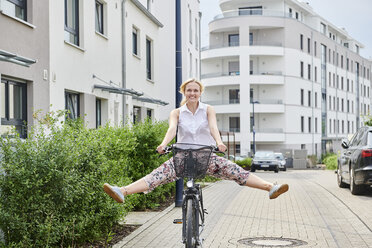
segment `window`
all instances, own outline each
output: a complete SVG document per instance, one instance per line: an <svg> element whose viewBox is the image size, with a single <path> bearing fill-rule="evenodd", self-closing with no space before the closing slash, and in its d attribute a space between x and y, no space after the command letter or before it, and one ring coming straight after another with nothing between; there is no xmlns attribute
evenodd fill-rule
<svg viewBox="0 0 372 248"><path fill-rule="evenodd" d="M344 133L344 120L342 120L342 133Z"/></svg>
<svg viewBox="0 0 372 248"><path fill-rule="evenodd" d="M320 32L324 34L326 34L326 25L323 23L321 23L321 31Z"/></svg>
<svg viewBox="0 0 372 248"><path fill-rule="evenodd" d="M319 132L318 131L318 118L315 118L315 133Z"/></svg>
<svg viewBox="0 0 372 248"><path fill-rule="evenodd" d="M346 61L346 68L348 72L349 69L349 58L347 58Z"/></svg>
<svg viewBox="0 0 372 248"><path fill-rule="evenodd" d="M153 110L151 109L147 109L146 113L147 111L147 117L148 119L152 119L153 114Z"/></svg>
<svg viewBox="0 0 372 248"><path fill-rule="evenodd" d="M100 33L103 34L104 34L103 24L104 26L103 19L103 4L99 1L96 0L95 3L95 11L96 9L95 18L95 30Z"/></svg>
<svg viewBox="0 0 372 248"><path fill-rule="evenodd" d="M303 134L304 130L304 116L301 116L301 131Z"/></svg>
<svg viewBox="0 0 372 248"><path fill-rule="evenodd" d="M307 43L308 48L308 52L310 55L311 49L311 41L309 37L307 41L309 42L307 42L308 44Z"/></svg>
<svg viewBox="0 0 372 248"><path fill-rule="evenodd" d="M66 90L65 95L65 109L68 111L66 117L69 119L77 119L80 115L80 98L79 94L75 93L67 92Z"/></svg>
<svg viewBox="0 0 372 248"><path fill-rule="evenodd" d="M229 61L228 65L229 67L229 75L238 75L240 74L239 67L239 61Z"/></svg>
<svg viewBox="0 0 372 248"><path fill-rule="evenodd" d="M343 55L341 55L341 68L343 68L343 62L344 58L343 60Z"/></svg>
<svg viewBox="0 0 372 248"><path fill-rule="evenodd" d="M308 80L311 80L311 66L312 65L308 64Z"/></svg>
<svg viewBox="0 0 372 248"><path fill-rule="evenodd" d="M141 108L137 106L133 106L133 124L137 123L141 121Z"/></svg>
<svg viewBox="0 0 372 248"><path fill-rule="evenodd" d="M341 102L341 111L344 112L344 100L342 97Z"/></svg>
<svg viewBox="0 0 372 248"><path fill-rule="evenodd" d="M253 7L249 7L239 8L239 15L262 15L262 6L255 6Z"/></svg>
<svg viewBox="0 0 372 248"><path fill-rule="evenodd" d="M298 12L296 12L295 15L295 16L298 21L299 16Z"/></svg>
<svg viewBox="0 0 372 248"><path fill-rule="evenodd" d="M1 105L0 114L1 120L0 133L6 133L11 127L15 127L21 138L26 138L27 134L27 129L25 123L27 120L27 86L25 83L21 83L9 80L1 80L0 87L0 100L2 101Z"/></svg>
<svg viewBox="0 0 372 248"><path fill-rule="evenodd" d="M240 144L236 144L235 146L235 150L236 154L240 154L241 153Z"/></svg>
<svg viewBox="0 0 372 248"><path fill-rule="evenodd" d="M249 33L249 45L253 45L253 40L254 36L253 38L253 33Z"/></svg>
<svg viewBox="0 0 372 248"><path fill-rule="evenodd" d="M341 75L341 90L345 89L344 88L344 79Z"/></svg>
<svg viewBox="0 0 372 248"><path fill-rule="evenodd" d="M350 102L351 101L347 100L347 113L351 112L350 111Z"/></svg>
<svg viewBox="0 0 372 248"><path fill-rule="evenodd" d="M229 131L232 132L240 132L240 117L229 117Z"/></svg>
<svg viewBox="0 0 372 248"><path fill-rule="evenodd" d="M152 42L151 40L147 38L146 41L146 73L147 79L152 80L153 78L153 74L152 67L153 69L152 62Z"/></svg>
<svg viewBox="0 0 372 248"><path fill-rule="evenodd" d="M314 72L314 81L317 82L317 68L315 65Z"/></svg>
<svg viewBox="0 0 372 248"><path fill-rule="evenodd" d="M303 68L304 64L301 60L300 65L300 75L302 79L304 76L304 66Z"/></svg>
<svg viewBox="0 0 372 248"><path fill-rule="evenodd" d="M308 91L308 105L310 108L311 104L311 91Z"/></svg>
<svg viewBox="0 0 372 248"><path fill-rule="evenodd" d="M292 10L293 9L289 8L289 17L292 18Z"/></svg>
<svg viewBox="0 0 372 248"><path fill-rule="evenodd" d="M191 9L189 9L189 41L192 45L192 16Z"/></svg>
<svg viewBox="0 0 372 248"><path fill-rule="evenodd" d="M102 118L101 109L101 99L96 99L96 128L100 127L102 125L102 121L101 116Z"/></svg>
<svg viewBox="0 0 372 248"><path fill-rule="evenodd" d="M228 37L229 42L229 46L239 46L239 34L230 34Z"/></svg>
<svg viewBox="0 0 372 248"><path fill-rule="evenodd" d="M65 28L64 26L65 34L65 40L69 42L78 46L79 46L79 0L65 0Z"/></svg>
<svg viewBox="0 0 372 248"><path fill-rule="evenodd" d="M348 78L347 80L347 91L351 90L350 89L350 83Z"/></svg>
<svg viewBox="0 0 372 248"><path fill-rule="evenodd" d="M332 121L333 120L329 119L329 132L332 133Z"/></svg>
<svg viewBox="0 0 372 248"><path fill-rule="evenodd" d="M240 103L240 90L238 89L230 89L229 92L229 103L232 104Z"/></svg>
<svg viewBox="0 0 372 248"><path fill-rule="evenodd" d="M308 132L311 133L311 117L308 117Z"/></svg>
<svg viewBox="0 0 372 248"><path fill-rule="evenodd" d="M138 55L139 55L138 47L139 33L138 29L137 29L134 27L133 26L132 33L132 50L133 54Z"/></svg>
<svg viewBox="0 0 372 248"><path fill-rule="evenodd" d="M199 38L198 33L199 35L198 28L198 19L195 18L195 49L198 50Z"/></svg>
<svg viewBox="0 0 372 248"><path fill-rule="evenodd" d="M300 34L300 50L303 50L303 36L304 35Z"/></svg>
<svg viewBox="0 0 372 248"><path fill-rule="evenodd" d="M317 43L318 42L314 41L314 56L317 56Z"/></svg>
<svg viewBox="0 0 372 248"><path fill-rule="evenodd" d="M26 21L27 21L27 0L2 0L0 1L1 9L2 11L7 14L23 20Z"/></svg>
<svg viewBox="0 0 372 248"><path fill-rule="evenodd" d="M151 0L147 0L147 9L150 13L151 9Z"/></svg>
<svg viewBox="0 0 372 248"><path fill-rule="evenodd" d="M317 109L317 92L315 92L315 106Z"/></svg>
<svg viewBox="0 0 372 248"><path fill-rule="evenodd" d="M305 90L301 89L300 97L301 101L301 104L303 107L304 103L304 91Z"/></svg>

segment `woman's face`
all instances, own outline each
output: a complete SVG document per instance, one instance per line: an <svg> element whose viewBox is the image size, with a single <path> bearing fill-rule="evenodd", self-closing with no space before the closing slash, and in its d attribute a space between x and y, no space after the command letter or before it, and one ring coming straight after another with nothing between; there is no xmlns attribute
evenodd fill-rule
<svg viewBox="0 0 372 248"><path fill-rule="evenodd" d="M187 102L191 102L190 103L194 102L198 102L201 95L200 88L199 84L194 82L191 82L187 84L185 88L185 95Z"/></svg>

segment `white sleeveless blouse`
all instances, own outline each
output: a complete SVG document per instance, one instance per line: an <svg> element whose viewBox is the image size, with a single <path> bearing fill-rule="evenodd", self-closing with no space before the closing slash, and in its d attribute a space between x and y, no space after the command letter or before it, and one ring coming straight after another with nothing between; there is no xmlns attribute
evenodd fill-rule
<svg viewBox="0 0 372 248"><path fill-rule="evenodd" d="M178 129L177 140L178 143L186 143L206 145L216 145L216 143L212 136L210 132L207 115L207 106L209 105L199 102L198 108L194 114L188 109L185 103L180 109L178 125Z"/></svg>

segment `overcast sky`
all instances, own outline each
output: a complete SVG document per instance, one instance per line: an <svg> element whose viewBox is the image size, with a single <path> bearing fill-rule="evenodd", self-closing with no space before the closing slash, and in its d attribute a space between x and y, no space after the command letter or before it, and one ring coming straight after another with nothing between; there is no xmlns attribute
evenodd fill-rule
<svg viewBox="0 0 372 248"><path fill-rule="evenodd" d="M338 27L344 27L349 34L355 39L363 44L366 48L361 49L360 54L366 58L372 59L372 0L307 0L314 11L328 21ZM213 18L215 16L221 13L220 9L218 4L219 0L200 0L200 9L202 13L202 21L201 25L202 37L202 46L208 46L208 24Z"/></svg>

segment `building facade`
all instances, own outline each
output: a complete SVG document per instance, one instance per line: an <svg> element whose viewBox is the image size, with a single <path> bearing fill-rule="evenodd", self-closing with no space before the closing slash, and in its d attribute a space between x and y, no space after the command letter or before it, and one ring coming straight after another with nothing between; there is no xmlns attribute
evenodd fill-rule
<svg viewBox="0 0 372 248"><path fill-rule="evenodd" d="M314 12L308 4L294 0L270 1L250 1L223 0L219 1L222 14L217 16L209 24L209 46L202 49L202 79L206 86L206 91L202 100L215 106L219 129L235 133L237 151L246 156L257 150L306 149L309 154L319 155L328 151L336 151L340 149L340 140L352 134L363 124L363 116L368 115L371 107L371 61L360 56L359 52L364 46L354 39L343 29L338 28Z"/></svg>
<svg viewBox="0 0 372 248"><path fill-rule="evenodd" d="M82 117L89 128L96 128L104 124L117 125L127 122L141 121L148 117L158 120L166 120L171 109L175 107L175 12L168 9L176 10L174 1L132 0L109 1L101 0L68 0L64 1L0 0L0 27L4 35L0 41L0 108L1 112L0 133L3 134L15 127L22 137L27 137L27 128L35 123L33 113L37 110L45 112L68 109L67 118ZM199 17L199 0L194 0L182 1L182 13L191 10L192 18ZM199 49L194 45L192 60L199 64ZM184 62L183 67L183 80L187 79L190 63ZM182 32L186 32L189 28L185 17L182 23ZM184 51L183 58L187 60L189 55ZM193 33L191 37L201 37ZM197 29L191 32L201 31Z"/></svg>

